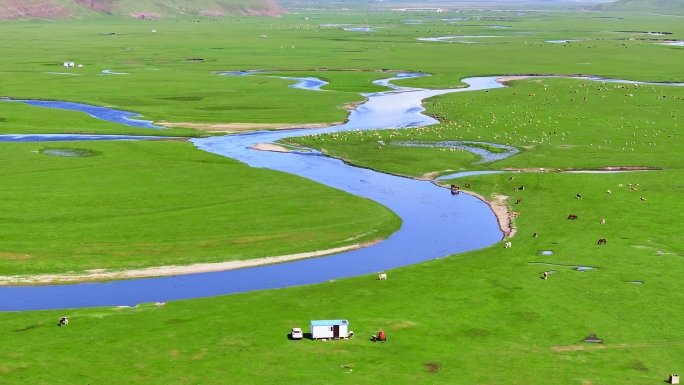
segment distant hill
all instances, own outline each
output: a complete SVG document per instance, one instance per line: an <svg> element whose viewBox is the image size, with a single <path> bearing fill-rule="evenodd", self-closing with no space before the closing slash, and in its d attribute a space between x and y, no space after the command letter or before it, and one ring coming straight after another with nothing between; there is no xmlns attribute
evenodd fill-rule
<svg viewBox="0 0 684 385"><path fill-rule="evenodd" d="M614 2L598 4L585 9L592 11L603 11L626 12L654 13L665 14L684 15L684 0L619 0Z"/></svg>
<svg viewBox="0 0 684 385"><path fill-rule="evenodd" d="M0 0L0 19L38 18L45 19L65 19L74 18L83 19L100 16L109 15L149 19L155 19L168 17L197 16L218 17L234 15L278 16L286 12L272 0Z"/></svg>

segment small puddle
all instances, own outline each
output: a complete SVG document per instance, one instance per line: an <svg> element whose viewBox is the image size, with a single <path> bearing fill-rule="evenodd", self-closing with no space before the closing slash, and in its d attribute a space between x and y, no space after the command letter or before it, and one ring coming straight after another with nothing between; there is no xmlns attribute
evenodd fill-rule
<svg viewBox="0 0 684 385"><path fill-rule="evenodd" d="M660 45L675 46L684 46L684 41L679 41L675 42L671 42L655 43Z"/></svg>
<svg viewBox="0 0 684 385"><path fill-rule="evenodd" d="M541 262L529 262L530 264L541 265L550 266L565 267L569 267L575 269L573 270L582 271L596 270L599 268L586 266L571 265L557 264Z"/></svg>
<svg viewBox="0 0 684 385"><path fill-rule="evenodd" d="M452 40L457 41L459 39L482 38L499 38L503 36L475 36L463 35L459 35L457 36L446 36L430 38L416 38L416 40L434 42L443 42Z"/></svg>
<svg viewBox="0 0 684 385"><path fill-rule="evenodd" d="M541 255L552 255L554 254L553 251L549 250L544 250L539 253Z"/></svg>
<svg viewBox="0 0 684 385"><path fill-rule="evenodd" d="M344 30L346 31L359 32L371 32L373 29L373 27L353 27L349 28L345 28Z"/></svg>
<svg viewBox="0 0 684 385"><path fill-rule="evenodd" d="M628 283L639 285L641 285L644 283L641 281L628 281Z"/></svg>
<svg viewBox="0 0 684 385"><path fill-rule="evenodd" d="M89 157L96 156L102 154L99 152L87 149L71 148L47 148L40 151L41 154L53 156L68 157Z"/></svg>
<svg viewBox="0 0 684 385"><path fill-rule="evenodd" d="M101 77L103 75L127 75L130 73L126 73L114 72L110 70L104 70L103 69Z"/></svg>

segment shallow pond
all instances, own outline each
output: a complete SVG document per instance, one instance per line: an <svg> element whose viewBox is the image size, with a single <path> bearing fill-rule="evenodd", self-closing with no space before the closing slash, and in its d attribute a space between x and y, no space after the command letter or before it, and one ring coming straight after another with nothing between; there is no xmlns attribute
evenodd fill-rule
<svg viewBox="0 0 684 385"><path fill-rule="evenodd" d="M360 32L371 32L373 29L373 27L354 27L350 28L346 28L344 29L345 31Z"/></svg>
<svg viewBox="0 0 684 385"><path fill-rule="evenodd" d="M460 41L457 39L467 39L478 38L476 39L485 38L499 38L503 36L491 36L485 35L481 36L461 35L456 36L446 36L430 38L416 38L416 40L433 42L437 42Z"/></svg>

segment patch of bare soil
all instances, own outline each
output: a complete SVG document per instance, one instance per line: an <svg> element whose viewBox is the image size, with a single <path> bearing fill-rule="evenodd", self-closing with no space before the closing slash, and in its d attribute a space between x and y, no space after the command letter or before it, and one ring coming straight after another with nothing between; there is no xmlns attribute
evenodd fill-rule
<svg viewBox="0 0 684 385"><path fill-rule="evenodd" d="M206 10L202 10L198 12L198 15L208 17L222 17L225 15L221 12L217 11Z"/></svg>
<svg viewBox="0 0 684 385"><path fill-rule="evenodd" d="M157 13L149 12L137 12L133 13L129 13L128 16L139 19L146 19L153 20L162 19L163 15Z"/></svg>
<svg viewBox="0 0 684 385"><path fill-rule="evenodd" d="M365 100L357 102L352 102L341 105L340 108L345 109L349 111L352 111L357 109L359 105L363 104L369 100L367 97Z"/></svg>
<svg viewBox="0 0 684 385"><path fill-rule="evenodd" d="M582 342L589 343L595 343L602 344L603 342L604 341L600 339L594 334L590 334L589 336L582 340Z"/></svg>
<svg viewBox="0 0 684 385"><path fill-rule="evenodd" d="M22 18L60 19L71 17L72 10L54 0L4 0L0 2L0 19L7 20Z"/></svg>
<svg viewBox="0 0 684 385"><path fill-rule="evenodd" d="M430 363L425 363L424 365L430 373L436 373L441 367L441 365L437 363L432 362Z"/></svg>
<svg viewBox="0 0 684 385"><path fill-rule="evenodd" d="M311 123L303 124L281 123L202 123L180 122L171 122L161 121L154 124L169 128L187 128L216 133L238 133L250 131L269 129L282 130L308 128L324 128L343 124L342 122L330 124L328 123Z"/></svg>

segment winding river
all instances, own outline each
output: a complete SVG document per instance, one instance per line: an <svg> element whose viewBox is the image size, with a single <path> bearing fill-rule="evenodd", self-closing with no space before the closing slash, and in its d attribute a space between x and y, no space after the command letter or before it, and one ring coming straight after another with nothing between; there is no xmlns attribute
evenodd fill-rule
<svg viewBox="0 0 684 385"><path fill-rule="evenodd" d="M444 90L425 90L393 86L394 90L364 95L369 100L351 113L347 124L327 128L257 132L192 140L198 149L239 160L253 167L267 168L296 175L376 201L394 211L403 221L401 228L387 239L372 246L334 255L285 263L218 272L166 277L70 285L0 287L0 311L9 311L110 306L133 306L139 303L196 298L319 283L331 280L379 272L488 246L503 239L495 217L485 202L464 194L454 196L429 182L394 176L347 165L341 161L314 153L297 152L287 153L266 152L249 149L254 144L276 141L288 137L343 131L423 126L436 123L435 119L422 115L421 101L436 95L504 87L493 76L463 79L470 87ZM125 125L127 116L91 114L100 119L109 117ZM391 80L420 75L401 74L376 83L389 85ZM45 135L33 135L35 141L51 140ZM19 141L28 141L25 135L10 135ZM89 140L86 135L70 136L74 140ZM589 80L607 80L595 78L585 78ZM69 136L59 135L63 141Z"/></svg>

